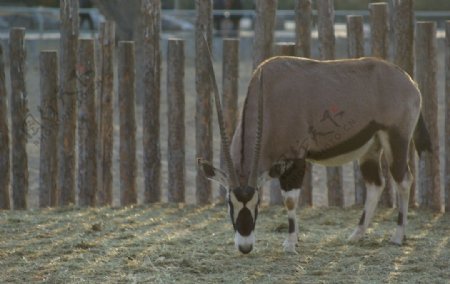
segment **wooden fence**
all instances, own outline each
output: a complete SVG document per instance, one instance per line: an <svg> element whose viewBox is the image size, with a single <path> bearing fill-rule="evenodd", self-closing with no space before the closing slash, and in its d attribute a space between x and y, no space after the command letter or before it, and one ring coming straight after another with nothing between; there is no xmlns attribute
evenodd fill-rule
<svg viewBox="0 0 450 284"><path fill-rule="evenodd" d="M112 204L113 129L114 69L115 27L110 21L101 25L99 36L100 60L94 60L94 40L78 39L78 18L78 0L61 0L61 34L59 59L56 51L42 51L40 59L41 121L39 207L62 206L75 203L77 191L78 206L103 206ZM388 25L389 13L394 13L394 62L416 79L423 94L423 114L432 139L432 151L421 158L419 164L418 197L412 194L411 205L422 205L440 212L450 205L450 20L446 24L445 101L446 111L445 129L439 129L437 122L437 68L436 25L431 22L414 23L413 0L395 1L394 11L389 11L386 3L369 4L371 56L388 59L389 44ZM136 42L118 42L118 89L120 132L120 205L136 204L138 200L136 150L135 87L136 80L141 80L146 92L143 98L143 139L144 151L144 203L160 202L162 198L159 113L161 74L160 23L161 5L159 0L142 0L140 33L142 37ZM11 130L8 125L3 54L0 46L0 209L26 209L28 192L27 131L27 93L25 87L25 75L24 29L14 28L10 32L11 112ZM184 41L172 38L168 43L167 61L168 141L168 202L185 202L186 172L185 160ZM296 0L296 43L274 43L273 31L277 1L258 1L256 6L255 41L253 55L253 67L272 55L292 55L311 56L311 39L312 15L311 0ZM205 57L208 53L204 38L212 47L212 9L210 1L196 1L196 89L197 93L196 124L196 154L212 161L212 134L212 119L211 90ZM238 89L239 39L224 40L223 67L223 104L227 129L229 136L236 124ZM331 59L335 58L334 11L332 0L318 1L318 27L320 59ZM363 17L349 15L347 19L348 57L364 57ZM329 168L327 172L329 205L343 206L342 168ZM198 205L212 202L211 184L200 174L196 176L196 198ZM309 164L300 204L312 206L312 170ZM355 165L355 204L363 204L365 189L358 168ZM395 206L395 195L387 173L386 190L381 202L388 206ZM440 185L440 172L439 155L440 147L445 147L444 184ZM279 204L281 199L275 183L270 203ZM445 145L439 145L439 131L445 131ZM78 176L75 171L75 158L78 142ZM415 152L411 151L412 165L415 170ZM145 76L137 74L135 70L144 70ZM415 59L412 51L415 44L417 52ZM415 27L418 35L414 43ZM143 65L135 69L135 62ZM418 74L413 74L415 65ZM78 141L75 135L78 128Z"/></svg>

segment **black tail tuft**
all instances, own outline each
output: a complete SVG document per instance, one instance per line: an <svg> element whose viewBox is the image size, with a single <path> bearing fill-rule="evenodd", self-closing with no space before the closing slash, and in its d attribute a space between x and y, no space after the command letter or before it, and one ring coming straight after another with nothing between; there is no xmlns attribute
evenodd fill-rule
<svg viewBox="0 0 450 284"><path fill-rule="evenodd" d="M422 152L426 151L431 152L431 142L430 135L425 124L422 113L421 113L418 120L413 137L416 150L419 156L420 156Z"/></svg>

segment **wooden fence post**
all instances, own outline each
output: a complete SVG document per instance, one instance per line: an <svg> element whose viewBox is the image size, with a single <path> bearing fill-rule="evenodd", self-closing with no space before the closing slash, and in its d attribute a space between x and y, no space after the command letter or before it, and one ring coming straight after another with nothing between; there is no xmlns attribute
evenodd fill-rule
<svg viewBox="0 0 450 284"><path fill-rule="evenodd" d="M139 59L142 65L142 74L138 74L138 78L142 83L143 87L143 121L142 125L143 129L143 143L144 161L143 165L144 179L144 202L148 203L161 201L161 161L160 138L160 115L161 79L160 25L161 5L161 0L142 0L141 4L142 36L141 53L143 57Z"/></svg>
<svg viewBox="0 0 450 284"><path fill-rule="evenodd" d="M223 67L222 99L221 97L222 105L222 109L224 116L224 122L227 136L230 142L231 140L237 123L238 109L238 94L239 72L239 39L223 39L223 61L222 69ZM226 189L221 187L220 192L220 198L225 201ZM225 169L225 163L223 159L223 155L221 155L221 167Z"/></svg>
<svg viewBox="0 0 450 284"><path fill-rule="evenodd" d="M99 108L98 113L98 121L99 137L97 149L98 157L98 180L97 203L99 206L112 205L113 200L112 187L113 179L112 170L113 148L113 112L114 90L114 62L115 40L115 24L110 20L100 24L99 38L100 50L100 86L98 104Z"/></svg>
<svg viewBox="0 0 450 284"><path fill-rule="evenodd" d="M11 109L12 147L12 183L13 209L27 209L28 179L29 174L28 167L28 159L26 149L26 145L28 140L27 125L27 117L29 116L27 104L27 94L25 84L25 59L26 55L24 38L25 32L25 28L13 28L10 32L10 66L11 88Z"/></svg>
<svg viewBox="0 0 450 284"><path fill-rule="evenodd" d="M137 203L136 181L136 143L135 136L136 132L135 111L135 53L134 42L123 41L119 42L118 65L118 71L119 85L118 89L120 126L120 179L121 205L124 206Z"/></svg>
<svg viewBox="0 0 450 284"><path fill-rule="evenodd" d="M295 43L287 42L279 42L274 45L273 51L273 55L276 56L294 56L296 52L296 45ZM281 187L278 179L272 179L270 182L270 189L269 194L270 198L269 203L271 205L282 205L283 203L283 199L281 193Z"/></svg>
<svg viewBox="0 0 450 284"><path fill-rule="evenodd" d="M60 90L59 99L59 103L61 107L59 114L60 119L58 136L58 186L60 190L60 200L61 205L75 204L75 162L76 154L75 143L76 121L77 80L76 75L76 65L78 45L79 23L79 18L73 15L78 15L79 0L60 0L60 17L61 21L60 28L61 37L60 42L59 62L60 80L59 86Z"/></svg>
<svg viewBox="0 0 450 284"><path fill-rule="evenodd" d="M58 202L57 173L58 166L57 161L58 124L58 60L56 51L42 51L40 54L40 80L41 102L40 110L41 118L40 160L39 175L39 206L43 208L51 206L57 206Z"/></svg>
<svg viewBox="0 0 450 284"><path fill-rule="evenodd" d="M445 126L445 168L444 177L445 183L446 209L448 213L450 210L450 21L446 21L446 54L446 58L445 71L446 75L445 92L445 103L446 107Z"/></svg>
<svg viewBox="0 0 450 284"><path fill-rule="evenodd" d="M253 69L255 69L259 64L272 55L273 36L275 23L275 19L277 6L277 0L255 0L255 28L253 48Z"/></svg>
<svg viewBox="0 0 450 284"><path fill-rule="evenodd" d="M185 105L184 82L184 41L179 39L169 39L168 46L167 92L168 110L168 202L185 202L185 128L184 124L185 118Z"/></svg>
<svg viewBox="0 0 450 284"><path fill-rule="evenodd" d="M255 0L255 21L253 49L253 70L255 70L260 63L272 56L273 40L277 6L277 0ZM280 185L276 182L272 181L268 187L269 192L275 191L279 191Z"/></svg>
<svg viewBox="0 0 450 284"><path fill-rule="evenodd" d="M212 50L212 1L195 1L197 13L195 38L196 46L196 57L195 61L196 71L196 90L197 94L196 109L196 156L212 162L213 156L213 151L212 146L213 142L212 137L213 133L212 128L212 102L211 98L212 90L212 86L210 81L208 64L209 60L207 57L209 53L208 48ZM206 204L211 202L212 196L211 185L210 181L206 179L201 171L197 169L196 182L196 200L198 204Z"/></svg>
<svg viewBox="0 0 450 284"><path fill-rule="evenodd" d="M320 58L323 60L330 60L335 58L335 46L334 23L334 7L333 0L317 0L318 26L319 46ZM343 178L342 167L327 167L327 176L328 202L329 206L338 206L342 207L344 205Z"/></svg>
<svg viewBox="0 0 450 284"><path fill-rule="evenodd" d="M97 142L96 103L95 91L96 83L94 48L94 40L90 39L81 39L79 43L77 72L79 93L78 100L78 149L79 153L78 168L79 206L96 206L97 176L97 154L96 150Z"/></svg>
<svg viewBox="0 0 450 284"><path fill-rule="evenodd" d="M363 21L363 16L348 15L347 18L347 26L348 54L349 58L358 58L364 56L364 44Z"/></svg>
<svg viewBox="0 0 450 284"><path fill-rule="evenodd" d="M411 78L414 78L414 25L415 18L414 13L414 0L396 0L396 1L389 2L393 4L393 19L394 41L394 63L401 68L411 76ZM416 199L415 195L416 191L416 155L414 147L410 147L409 158L409 166L414 179L410 192L410 196L409 207L416 207Z"/></svg>
<svg viewBox="0 0 450 284"><path fill-rule="evenodd" d="M312 17L312 0L297 0L295 3L296 34L296 56L300 56L308 58L312 57L311 56L311 39ZM313 184L312 186L313 178L312 174L313 166L311 163L307 162L306 165L303 183L301 192L299 198L299 204L302 206L312 206L312 194Z"/></svg>
<svg viewBox="0 0 450 284"><path fill-rule="evenodd" d="M416 51L417 52L416 63L416 79L422 94L422 113L430 135L432 147L431 153L423 153L419 161L419 191L423 203L439 213L444 210L441 196L440 177L439 140L437 112L438 114L437 81L437 53L436 26L436 22L417 22L417 28Z"/></svg>
<svg viewBox="0 0 450 284"><path fill-rule="evenodd" d="M369 6L370 13L371 47L371 55L388 61L389 45L389 26L388 3L371 3ZM384 155L382 157L382 171L385 181L385 186L381 197L380 198L380 203L387 207L393 207L395 203L395 192L392 186L392 180L387 161Z"/></svg>
<svg viewBox="0 0 450 284"><path fill-rule="evenodd" d="M5 76L5 69L3 53L3 48L0 44L0 209L11 209L10 198L10 144L9 146L10 141L9 134L8 119L7 112L8 114L7 94Z"/></svg>
<svg viewBox="0 0 450 284"><path fill-rule="evenodd" d="M291 42L279 42L274 45L273 55L276 56L295 56L296 50L296 44Z"/></svg>
<svg viewBox="0 0 450 284"><path fill-rule="evenodd" d="M358 16L348 15L347 18L347 26L348 54L349 58L359 58L364 56L364 44L363 21L363 16ZM358 162L354 160L353 164L354 172L355 196L355 204L360 205L364 203L366 196L366 188L364 180Z"/></svg>
<svg viewBox="0 0 450 284"><path fill-rule="evenodd" d="M296 55L308 58L312 57L311 56L311 37L312 15L312 0L295 0L295 10L296 30L295 28L296 36Z"/></svg>
<svg viewBox="0 0 450 284"><path fill-rule="evenodd" d="M389 26L388 3L369 3L370 19L371 43L371 55L382 59L386 60L388 59L389 45Z"/></svg>

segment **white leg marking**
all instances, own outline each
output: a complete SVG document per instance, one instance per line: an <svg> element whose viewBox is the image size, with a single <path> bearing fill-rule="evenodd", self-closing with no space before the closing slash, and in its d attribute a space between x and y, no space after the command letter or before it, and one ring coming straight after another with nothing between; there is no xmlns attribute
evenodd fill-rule
<svg viewBox="0 0 450 284"><path fill-rule="evenodd" d="M287 252L296 253L295 249L298 242L298 226L296 214L296 210L300 193L300 189L293 189L287 192L282 190L282 197L283 195L285 205L287 209L289 224L289 233L283 244L284 251Z"/></svg>
<svg viewBox="0 0 450 284"><path fill-rule="evenodd" d="M409 171L405 175L404 179L401 183L397 184L399 198L398 203L399 201L399 215L397 227L395 232L391 238L391 242L400 245L402 244L405 237L406 231L407 218L409 201L410 190L413 180L412 176Z"/></svg>

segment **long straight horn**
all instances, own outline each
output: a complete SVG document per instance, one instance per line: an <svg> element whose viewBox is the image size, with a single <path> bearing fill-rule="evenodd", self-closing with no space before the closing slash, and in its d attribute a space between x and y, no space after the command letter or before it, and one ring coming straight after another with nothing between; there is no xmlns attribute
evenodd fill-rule
<svg viewBox="0 0 450 284"><path fill-rule="evenodd" d="M215 104L216 108L220 133L223 152L224 157L226 166L228 171L228 175L230 180L230 188L233 189L238 187L239 183L234 165L231 157L230 150L229 141L226 132L225 127L218 88L217 86L215 74L213 66L211 50L210 49L205 35L204 38L205 42L209 54L208 59L209 57L209 72L211 81L213 85L214 97Z"/></svg>
<svg viewBox="0 0 450 284"><path fill-rule="evenodd" d="M263 128L263 83L262 66L259 69L259 83L258 106L257 127L255 147L253 159L251 167L251 170L248 182L248 185L256 189L257 185L257 180L259 161L261 144L261 140Z"/></svg>

